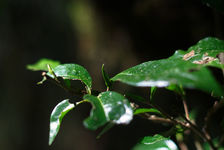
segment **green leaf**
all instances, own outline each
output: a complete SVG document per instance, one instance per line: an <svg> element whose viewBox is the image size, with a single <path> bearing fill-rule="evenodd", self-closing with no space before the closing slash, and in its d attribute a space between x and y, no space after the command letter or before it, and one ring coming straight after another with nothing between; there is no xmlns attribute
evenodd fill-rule
<svg viewBox="0 0 224 150"><path fill-rule="evenodd" d="M194 50L198 52L203 51L203 52L207 52L211 50L224 50L224 41L214 37L207 37L199 41L197 42L199 43L195 43L197 44L192 46L188 49L189 51ZM215 0L211 0L213 1Z"/></svg>
<svg viewBox="0 0 224 150"><path fill-rule="evenodd" d="M222 12L224 12L224 1L222 0L202 0L202 2L208 6L216 9Z"/></svg>
<svg viewBox="0 0 224 150"><path fill-rule="evenodd" d="M151 87L150 92L150 100L152 103L153 96L154 96L157 89L157 87Z"/></svg>
<svg viewBox="0 0 224 150"><path fill-rule="evenodd" d="M105 86L106 85L108 89L112 86L112 82L109 77L107 73L105 72L104 67L104 63L102 66L101 72L102 70L102 75L105 82Z"/></svg>
<svg viewBox="0 0 224 150"><path fill-rule="evenodd" d="M183 88L180 86L176 85L172 84L174 85L170 85L166 88L169 90L173 91L181 96L185 96L185 92Z"/></svg>
<svg viewBox="0 0 224 150"><path fill-rule="evenodd" d="M221 69L224 68L224 65L220 63L219 59L217 57L218 54L224 52L224 41L216 38L210 37L209 37L199 41L197 44L191 47L186 51L176 51L176 53L171 57L174 57L182 59L193 63L198 64L205 66L211 66L216 67Z"/></svg>
<svg viewBox="0 0 224 150"><path fill-rule="evenodd" d="M196 45L192 47L187 51L176 51L174 55L169 58L165 59L158 60L146 62L136 66L128 69L118 74L111 79L113 81L119 81L131 85L141 87L167 87L171 85L174 85L185 88L194 88L199 89L203 91L211 93L212 92L216 96L220 96L224 94L223 90L220 85L215 79L211 73L208 68L204 67L208 64L221 68L220 65L221 65L219 61L214 59L215 60L202 64L196 64L195 61L200 61L197 59L204 59L201 57L213 57L221 52L223 52L224 50L221 50L224 46L222 41L212 38L207 38L200 41ZM217 48L219 50L210 50L213 48ZM195 50L192 52L193 48ZM210 63L213 62L213 64Z"/></svg>
<svg viewBox="0 0 224 150"><path fill-rule="evenodd" d="M86 95L85 94L84 99L90 101L92 105L92 109L90 115L87 119L84 120L84 126L89 129L94 130L95 130L99 127L103 126L108 121L106 116L104 110L103 106L101 102L96 96L90 95Z"/></svg>
<svg viewBox="0 0 224 150"><path fill-rule="evenodd" d="M59 131L62 120L65 115L71 110L75 107L74 104L69 103L69 101L68 100L64 100L58 104L53 110L51 114L50 120L50 124L49 141L49 145L51 145Z"/></svg>
<svg viewBox="0 0 224 150"><path fill-rule="evenodd" d="M58 61L52 60L50 59L45 58L41 59L37 62L34 64L27 65L27 69L34 71L48 71L47 64L48 64L53 68L57 67L56 66L60 65L60 62Z"/></svg>
<svg viewBox="0 0 224 150"><path fill-rule="evenodd" d="M143 113L153 113L163 116L160 111L154 108L139 108L134 111L134 115L140 114Z"/></svg>
<svg viewBox="0 0 224 150"><path fill-rule="evenodd" d="M58 77L62 77L63 79L76 80L81 80L87 87L87 88L88 93L91 93L92 81L91 77L88 72L85 68L77 64L62 64L64 65L60 65L53 69L54 74ZM55 77L50 73L48 71L47 75L53 78Z"/></svg>
<svg viewBox="0 0 224 150"><path fill-rule="evenodd" d="M120 81L127 84L140 87L166 87L170 85L177 85L181 86L185 88L194 88L211 93L212 92L216 95L223 95L223 91L221 87L217 81L214 78L211 73L208 69L204 67L200 67L199 65L188 62L187 62L180 60L167 59L163 59L163 60L154 61L150 61L139 65L124 71L112 78L112 80L116 81Z"/></svg>
<svg viewBox="0 0 224 150"><path fill-rule="evenodd" d="M85 95L84 98L85 99L92 103L93 106L90 115L84 122L85 127L92 130L95 130L100 127L104 125L108 122L111 122L115 124L127 124L132 120L133 116L133 111L128 100L123 96L120 94L116 92L111 91L107 91L107 92L100 93L97 97L92 95Z"/></svg>
<svg viewBox="0 0 224 150"><path fill-rule="evenodd" d="M178 150L178 148L176 144L171 140L168 138L166 138L160 135L156 135L152 136L148 136L143 138L140 143L139 143L131 150L161 150L159 149L164 150Z"/></svg>

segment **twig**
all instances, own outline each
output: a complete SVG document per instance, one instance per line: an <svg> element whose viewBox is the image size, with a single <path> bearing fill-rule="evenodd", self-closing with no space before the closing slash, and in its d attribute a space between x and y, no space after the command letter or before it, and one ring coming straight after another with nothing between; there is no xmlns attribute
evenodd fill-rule
<svg viewBox="0 0 224 150"><path fill-rule="evenodd" d="M213 143L210 137L211 136L208 136L198 128L198 127L185 117L183 116L182 116L187 123L189 125L187 125L189 129L190 129L197 135L207 142L208 142L208 143L212 149L213 150L217 150L217 149Z"/></svg>
<svg viewBox="0 0 224 150"><path fill-rule="evenodd" d="M152 107L153 107L157 109L166 117L174 124L178 124L185 128L188 128L189 129L208 143L212 149L213 150L217 150L217 149L214 145L210 138L205 135L205 133L204 133L195 125L188 119L186 117L182 116L186 122L183 122L176 119L171 116L164 111L159 107L152 104L148 104Z"/></svg>
<svg viewBox="0 0 224 150"><path fill-rule="evenodd" d="M169 120L173 122L173 124L177 125L178 124L184 127L186 127L186 125L184 124L185 123L178 120L171 116L163 110L163 109L156 105L150 104L149 105L154 108L155 108L161 112L163 116L164 116L169 119Z"/></svg>
<svg viewBox="0 0 224 150"><path fill-rule="evenodd" d="M185 113L185 117L189 120L190 120L189 115L189 113L187 103L185 98L182 98L184 109Z"/></svg>
<svg viewBox="0 0 224 150"><path fill-rule="evenodd" d="M208 112L206 115L205 120L205 126L204 124L203 130L205 134L208 138L211 138L209 132L208 128L209 124L211 121L212 117L217 111L223 107L224 107L224 100L222 99L223 100L218 101L220 102L216 101L213 106Z"/></svg>
<svg viewBox="0 0 224 150"><path fill-rule="evenodd" d="M153 115L151 115L146 113L144 114L140 114L140 116L146 119L153 121L153 122L162 123L175 124L173 125L177 124L175 123L169 119L164 118Z"/></svg>

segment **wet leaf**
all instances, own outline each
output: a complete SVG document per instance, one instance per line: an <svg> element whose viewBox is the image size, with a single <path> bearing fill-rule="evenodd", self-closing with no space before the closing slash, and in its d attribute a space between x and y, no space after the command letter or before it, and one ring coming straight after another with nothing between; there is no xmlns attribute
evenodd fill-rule
<svg viewBox="0 0 224 150"><path fill-rule="evenodd" d="M74 104L69 103L69 101L68 100L64 100L58 104L54 109L51 114L50 120L50 124L49 141L49 145L51 145L59 131L62 120L65 115L71 110L75 107Z"/></svg>
<svg viewBox="0 0 224 150"><path fill-rule="evenodd" d="M167 150L178 150L178 148L176 144L171 140L168 138L166 138L160 135L156 135L152 136L148 136L143 138L132 150L161 150L159 149L164 150L162 149Z"/></svg>
<svg viewBox="0 0 224 150"><path fill-rule="evenodd" d="M41 59L37 62L34 64L27 65L27 69L34 71L48 71L47 64L48 64L53 68L57 67L56 66L60 65L60 62L58 61L52 60L50 59L45 58Z"/></svg>
<svg viewBox="0 0 224 150"><path fill-rule="evenodd" d="M95 130L100 127L104 125L108 122L111 122L115 124L128 124L132 119L133 115L133 111L128 100L123 96L116 92L108 91L106 92L100 93L97 97L92 95L85 95L84 98L85 99L92 103L92 109L90 115L84 122L85 127L89 128L87 129Z"/></svg>
<svg viewBox="0 0 224 150"><path fill-rule="evenodd" d="M211 73L208 69L204 67L200 67L199 65L188 62L182 61L184 60L167 59L163 59L163 60L154 61L150 61L131 68L120 73L111 79L117 81L118 81L131 85L141 87L167 87L170 85L177 85L181 86L185 88L194 88L199 89L203 91L211 93L212 92L216 95L222 95L223 91L221 87L217 81L216 81Z"/></svg>
<svg viewBox="0 0 224 150"><path fill-rule="evenodd" d="M89 129L94 130L95 130L100 127L104 125L108 121L106 116L104 110L103 106L101 102L96 96L90 95L85 95L84 98L85 99L92 103L92 109L90 115L84 122L84 126Z"/></svg>
<svg viewBox="0 0 224 150"><path fill-rule="evenodd" d="M176 51L174 55L166 59L157 60L153 61L146 62L136 66L128 69L114 76L111 80L115 81L119 81L131 85L141 87L167 87L171 85L174 85L185 88L192 88L199 89L206 92L210 93L214 93L214 95L219 96L223 95L223 90L220 85L215 79L209 70L206 66L211 65L220 68L221 66L220 62L216 59L211 62L207 62L206 64L197 64L193 62L199 59L203 59L203 57L213 57L220 53L224 51L222 48L224 48L223 41L213 38L207 38L200 41L194 46L193 46L187 51ZM194 49L194 53L190 52ZM217 50L210 50L214 48Z"/></svg>
<svg viewBox="0 0 224 150"><path fill-rule="evenodd" d="M176 51L172 58L177 58L181 59L182 58L183 60L191 62L196 64L200 64L204 66L211 66L216 67L221 69L224 68L224 65L220 63L219 59L217 57L218 54L224 52L224 41L216 38L210 37L209 37L199 41L197 44L191 47L186 51L181 51L183 50Z"/></svg>
<svg viewBox="0 0 224 150"><path fill-rule="evenodd" d="M199 52L206 52L212 50L224 50L224 41L214 37L208 37L203 39L199 41L197 41L199 42L189 48L188 51L194 50L198 53Z"/></svg>
<svg viewBox="0 0 224 150"><path fill-rule="evenodd" d="M60 65L53 69L53 71L57 78L58 77L62 77L63 79L76 80L81 80L87 87L88 93L90 93L92 85L92 81L91 77L88 72L85 68L79 65L75 64L64 64ZM53 78L55 77L50 73L47 73L47 75Z"/></svg>

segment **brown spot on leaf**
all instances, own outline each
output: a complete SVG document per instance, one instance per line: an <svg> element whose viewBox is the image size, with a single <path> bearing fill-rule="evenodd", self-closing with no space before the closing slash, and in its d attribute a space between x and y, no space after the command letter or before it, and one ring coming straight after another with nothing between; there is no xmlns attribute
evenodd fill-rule
<svg viewBox="0 0 224 150"><path fill-rule="evenodd" d="M193 61L194 64L203 64L205 63L201 60L197 61Z"/></svg>
<svg viewBox="0 0 224 150"><path fill-rule="evenodd" d="M187 60L194 56L195 55L195 51L193 50L183 56L183 60Z"/></svg>
<svg viewBox="0 0 224 150"><path fill-rule="evenodd" d="M194 61L193 62L193 63L198 64L206 64L213 61L217 59L218 58L216 58L209 56L203 56L202 60Z"/></svg>

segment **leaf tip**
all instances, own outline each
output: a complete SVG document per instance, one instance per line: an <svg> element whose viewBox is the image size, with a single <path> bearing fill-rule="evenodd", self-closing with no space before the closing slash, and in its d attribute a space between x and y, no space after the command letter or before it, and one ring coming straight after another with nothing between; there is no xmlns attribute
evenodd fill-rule
<svg viewBox="0 0 224 150"><path fill-rule="evenodd" d="M48 145L51 146L53 142L54 141L49 139Z"/></svg>

